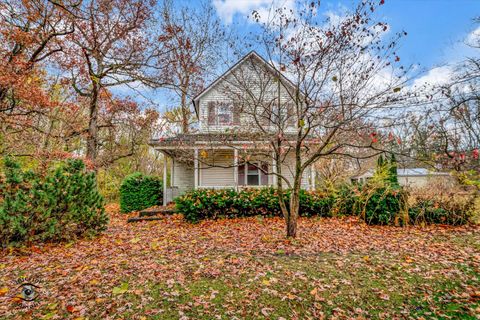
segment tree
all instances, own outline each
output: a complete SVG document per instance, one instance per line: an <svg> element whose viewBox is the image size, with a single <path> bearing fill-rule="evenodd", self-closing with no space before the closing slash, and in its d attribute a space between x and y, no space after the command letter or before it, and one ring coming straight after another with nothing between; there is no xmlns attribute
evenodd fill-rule
<svg viewBox="0 0 480 320"><path fill-rule="evenodd" d="M83 1L79 7L75 9L73 21L76 31L68 37L69 42L68 49L64 50L64 55L60 65L65 70L71 72L71 84L78 96L82 98L88 111L88 127L86 137L86 157L95 163L98 155L99 105L102 95L109 95L108 90L114 87L147 80L144 72L146 68L153 65L158 54L148 31L153 18L153 1L131 0L91 0Z"/></svg>
<svg viewBox="0 0 480 320"><path fill-rule="evenodd" d="M391 155L389 165L389 181L390 181L392 185L397 186L399 185L398 179L398 175L397 171L398 167L397 166L397 162L396 158L395 153L391 153Z"/></svg>
<svg viewBox="0 0 480 320"><path fill-rule="evenodd" d="M170 0L163 2L160 40L168 53L159 61L162 72L160 76L167 85L180 98L180 106L177 112L171 112L173 122L180 122L181 131L186 134L192 121L192 113L189 106L192 98L203 89L205 81L215 68L221 51L220 43L223 32L221 25L216 16L215 9L209 4L202 3L199 8L192 8L187 6L175 8Z"/></svg>
<svg viewBox="0 0 480 320"><path fill-rule="evenodd" d="M68 9L75 5L70 1L64 1L61 7L54 2L43 0L22 1L18 0L7 1L1 0L0 6L0 131L4 139L8 140L10 135L16 135L25 130L38 129L36 125L39 115L50 112L50 109L57 107L59 102L51 99L49 80L45 69L49 62L57 58L64 47L65 38L74 31L73 25L70 23Z"/></svg>
<svg viewBox="0 0 480 320"><path fill-rule="evenodd" d="M427 162L447 170L452 170L458 174L468 171L479 172L480 164L479 159L480 137L480 58L476 56L467 58L461 62L451 66L452 72L449 83L439 85L433 85L425 89L419 90L420 101L424 106L425 112L409 117L409 127L410 131L409 138L414 143L412 153ZM472 37L467 44L476 50L480 49L480 37Z"/></svg>
<svg viewBox="0 0 480 320"><path fill-rule="evenodd" d="M304 171L320 159L333 156L357 158L369 158L384 152L388 145L397 143L395 139L388 142L386 133L398 115L397 108L405 95L401 90L407 80L407 72L399 63L400 59L396 52L399 40L405 33L396 34L389 42L384 37L389 25L374 20L374 12L378 6L377 1L363 1L351 12L335 21L319 21L317 14L321 3L313 1L306 7L304 3L298 3L298 13L282 7L269 12L269 20L254 11L253 16L261 31L253 36L261 46L261 50L267 57L267 65L258 62L253 56L247 67L234 71L224 90L240 106L243 116L252 122L246 129L251 134L255 132L262 142L254 152L265 157L273 158L277 164L285 163L290 156L294 159L290 172L283 172L282 165L277 165L276 178L280 204L286 223L286 235L294 238L297 233L297 218L299 214L299 194ZM291 189L288 208L285 190L285 186ZM290 173L293 177L293 184L286 179Z"/></svg>

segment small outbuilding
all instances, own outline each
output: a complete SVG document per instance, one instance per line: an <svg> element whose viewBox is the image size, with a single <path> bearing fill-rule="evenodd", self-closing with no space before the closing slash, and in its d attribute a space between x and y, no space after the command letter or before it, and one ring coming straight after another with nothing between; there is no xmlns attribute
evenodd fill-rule
<svg viewBox="0 0 480 320"><path fill-rule="evenodd" d="M425 168L405 168L401 169L397 169L398 180L400 185L403 186L413 187L417 188L424 187L430 184L454 184L454 179L450 174L446 172L438 172L430 171ZM369 169L364 173L350 178L352 183L364 183L373 177L375 170L373 169Z"/></svg>

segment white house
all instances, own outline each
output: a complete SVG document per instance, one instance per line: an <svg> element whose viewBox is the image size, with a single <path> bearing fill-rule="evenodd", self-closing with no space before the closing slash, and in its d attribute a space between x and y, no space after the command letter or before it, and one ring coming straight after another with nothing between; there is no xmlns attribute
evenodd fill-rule
<svg viewBox="0 0 480 320"><path fill-rule="evenodd" d="M443 172L438 172L430 171L424 168L405 168L403 169L397 169L398 182L401 186L405 186L417 188L425 187L431 184L435 183L450 184L454 183L454 179L449 173ZM371 169L360 175L355 176L351 178L351 183L365 183L369 179L373 177L375 170Z"/></svg>
<svg viewBox="0 0 480 320"><path fill-rule="evenodd" d="M244 57L193 99L193 103L198 122L198 132L151 140L152 148L163 153L165 157L164 181L167 181L168 166L170 166L170 184L164 188L164 204L168 203L174 198L188 190L203 188L234 188L274 186L280 178L277 170L281 164L282 177L292 183L295 162L293 152L287 152L280 163L275 163L270 151L268 142L277 132L266 121L262 127L258 122L262 121L263 111L257 106L265 101L271 101L272 105L268 117L277 116L278 120L285 119L285 126L282 130L282 138L294 140L297 122L291 111L292 101L288 91L292 84L258 54L253 51ZM314 189L313 170L310 166L304 173L302 180L302 189Z"/></svg>

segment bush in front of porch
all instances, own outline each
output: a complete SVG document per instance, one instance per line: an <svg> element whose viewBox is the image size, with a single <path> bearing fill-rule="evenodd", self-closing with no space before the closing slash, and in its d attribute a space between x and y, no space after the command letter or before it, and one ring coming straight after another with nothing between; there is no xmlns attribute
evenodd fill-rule
<svg viewBox="0 0 480 320"><path fill-rule="evenodd" d="M120 190L120 204L121 212L126 213L143 209L162 204L163 196L163 184L159 177L145 175L139 172L136 172L126 177L122 183Z"/></svg>
<svg viewBox="0 0 480 320"><path fill-rule="evenodd" d="M258 215L265 216L280 216L281 214L277 191L273 188L263 188L259 189L246 189L239 191L232 189L213 190L209 189L201 189L189 192L182 196L175 199L176 207L178 211L182 213L187 221L194 222L204 219L210 219L254 216ZM331 216L332 208L335 202L335 198L324 193L301 190L300 199L300 211L302 216ZM288 200L290 191L287 191L285 196Z"/></svg>

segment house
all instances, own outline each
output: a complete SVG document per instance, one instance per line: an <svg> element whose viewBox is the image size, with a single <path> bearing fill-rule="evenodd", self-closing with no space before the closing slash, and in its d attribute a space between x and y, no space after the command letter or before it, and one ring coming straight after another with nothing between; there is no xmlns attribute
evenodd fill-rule
<svg viewBox="0 0 480 320"><path fill-rule="evenodd" d="M417 188L424 187L430 184L438 183L451 185L450 184L454 183L454 179L449 173L441 172L434 172L424 168L405 168L403 169L397 169L398 182L401 186L405 186ZM365 173L350 178L352 183L364 183L373 177L375 170L373 169L368 169Z"/></svg>
<svg viewBox="0 0 480 320"><path fill-rule="evenodd" d="M276 186L278 178L283 180L287 188L289 183L293 183L295 158L294 153L287 150L280 163L276 163L268 142L279 134L271 125L273 119L283 125L281 132L282 137L286 142L295 141L296 127L298 122L293 115L291 96L288 91L293 85L256 52L250 52L193 99L193 104L198 121L198 130L193 133L181 134L171 137L153 139L150 144L156 150L163 153L166 159L164 169L164 181L167 181L167 172L170 172L169 185L164 187L164 204L168 203L178 196L189 190L203 188L217 189L222 188L235 188ZM309 167L303 173L301 185L304 189L314 189L313 169ZM270 103L268 109L258 107Z"/></svg>

